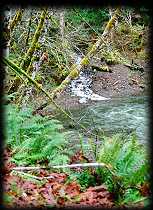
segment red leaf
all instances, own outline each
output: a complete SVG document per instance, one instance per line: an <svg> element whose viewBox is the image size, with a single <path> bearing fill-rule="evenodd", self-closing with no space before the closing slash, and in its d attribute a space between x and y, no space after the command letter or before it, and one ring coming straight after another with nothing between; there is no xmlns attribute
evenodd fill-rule
<svg viewBox="0 0 153 210"><path fill-rule="evenodd" d="M76 196L80 194L80 189L79 185L75 182L73 182L71 183L65 187L65 192L71 197L72 197Z"/></svg>

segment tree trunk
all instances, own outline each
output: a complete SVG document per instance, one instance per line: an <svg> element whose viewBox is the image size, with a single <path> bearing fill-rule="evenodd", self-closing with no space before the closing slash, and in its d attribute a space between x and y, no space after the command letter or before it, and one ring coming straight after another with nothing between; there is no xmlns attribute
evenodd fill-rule
<svg viewBox="0 0 153 210"><path fill-rule="evenodd" d="M25 43L25 48L28 44L30 34L30 30L32 21L32 11L31 9L30 16L28 26L28 31Z"/></svg>
<svg viewBox="0 0 153 210"><path fill-rule="evenodd" d="M8 8L9 9L5 10L2 17L3 21L3 33L2 40L3 54L5 57L9 57L9 53L10 39L10 29L9 25L10 15L10 9Z"/></svg>
<svg viewBox="0 0 153 210"><path fill-rule="evenodd" d="M38 42L39 37L40 37L44 22L45 19L47 14L47 9L45 8L42 12L38 26L35 33L30 47L25 55L25 56L20 65L21 69L27 70L29 66L32 59L32 56L35 50L37 42ZM16 77L9 91L9 93L16 92L20 83L20 78L18 77Z"/></svg>
<svg viewBox="0 0 153 210"><path fill-rule="evenodd" d="M23 60L20 65L21 68L23 69L27 69L30 64L30 62L32 58L32 56L35 50L37 42L38 42L39 37L40 37L44 22L45 19L47 14L47 9L44 9L41 15L39 23L33 38L31 45L26 54Z"/></svg>
<svg viewBox="0 0 153 210"><path fill-rule="evenodd" d="M104 39L111 30L116 21L118 14L119 16L120 10L121 9L116 9L113 16L112 17L108 22L103 33L96 43L93 45L91 49L87 54L79 63L80 64L74 64L70 69L70 73L65 79L58 87L53 90L52 95L53 100L59 94L65 90L65 89L72 80L78 77L81 70L85 65L89 64L90 59L93 57L98 50L102 43L103 43Z"/></svg>
<svg viewBox="0 0 153 210"><path fill-rule="evenodd" d="M14 28L15 28L19 21L20 23L21 20L23 15L24 9L18 9L12 21L10 21L9 26L11 32L12 32Z"/></svg>
<svg viewBox="0 0 153 210"><path fill-rule="evenodd" d="M64 9L61 9L60 16L60 31L62 42L63 44L64 38L64 31L65 25L64 16L65 12Z"/></svg>

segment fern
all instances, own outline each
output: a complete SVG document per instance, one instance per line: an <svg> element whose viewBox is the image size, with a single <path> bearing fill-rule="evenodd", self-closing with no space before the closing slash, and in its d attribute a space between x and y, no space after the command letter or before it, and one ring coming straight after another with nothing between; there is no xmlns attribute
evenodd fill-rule
<svg viewBox="0 0 153 210"><path fill-rule="evenodd" d="M116 135L111 138L105 137L101 146L98 157L98 162L103 162L107 164L111 165L111 170L114 172L115 176L111 174L108 170L102 169L98 169L97 172L100 176L102 180L102 182L106 183L110 191L114 192L123 198L123 196L125 189L134 188L132 187L136 188L142 184L147 181L148 182L150 178L149 175L149 159L147 156L146 151L143 146L139 144L137 139L135 135L133 135L129 138L123 138L120 134Z"/></svg>
<svg viewBox="0 0 153 210"><path fill-rule="evenodd" d="M29 165L34 164L40 161L47 160L51 164L55 163L58 164L63 164L69 162L69 153L68 151L63 154L63 151L65 151L66 146L68 143L68 139L67 137L69 133L64 131L63 125L57 120L53 119L48 119L47 117L35 116L31 115L32 110L29 108L25 111L19 110L17 107L8 105L6 109L7 109L7 120L8 124L7 129L7 145L12 148L13 152L13 156L12 160L18 165Z"/></svg>

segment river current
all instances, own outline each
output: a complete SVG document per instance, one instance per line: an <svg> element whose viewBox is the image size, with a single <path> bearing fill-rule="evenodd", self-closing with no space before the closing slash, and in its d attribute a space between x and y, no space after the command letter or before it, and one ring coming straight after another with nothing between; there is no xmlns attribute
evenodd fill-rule
<svg viewBox="0 0 153 210"><path fill-rule="evenodd" d="M76 109L71 110L71 113L74 119L80 124L80 123L84 125L87 129L92 130L97 130L101 131L106 135L110 135L118 133L125 133L129 134L133 132L135 132L140 142L143 143L149 140L149 108L148 97L146 96L138 96L136 97L129 97L115 98L108 101L101 101L97 102L93 105L88 106L84 108ZM66 126L69 124L69 119L64 119L64 117L60 116L60 117Z"/></svg>

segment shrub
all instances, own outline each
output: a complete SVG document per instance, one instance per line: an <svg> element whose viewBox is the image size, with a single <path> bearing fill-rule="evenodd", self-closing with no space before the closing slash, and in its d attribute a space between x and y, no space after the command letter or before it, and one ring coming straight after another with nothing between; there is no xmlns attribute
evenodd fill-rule
<svg viewBox="0 0 153 210"><path fill-rule="evenodd" d="M69 162L69 154L66 150L65 147L68 142L67 137L68 132L64 132L64 129L62 125L58 120L52 119L48 119L48 117L34 116L31 113L31 109L29 108L23 112L16 107L11 105L7 105L7 125L8 123L7 130L7 144L13 151L13 156L12 161L19 165L25 165L34 164L46 160L52 164L63 164Z"/></svg>
<svg viewBox="0 0 153 210"><path fill-rule="evenodd" d="M106 165L110 165L110 171L107 170L109 169L98 169L97 171L98 173L101 177L102 182L104 182L108 187L110 191L115 193L118 198L121 197L123 198L125 193L127 189L136 189L140 187L144 183L149 181L149 163L147 155L143 145L140 145L135 135L134 134L129 138L125 138L119 134L112 137L113 138L107 137L105 137L102 143L99 153L98 158L98 162L102 162L108 164ZM111 170L114 173L110 173Z"/></svg>

